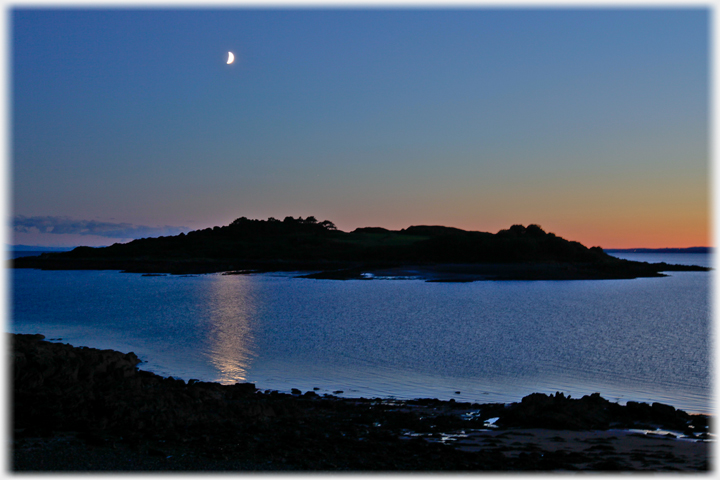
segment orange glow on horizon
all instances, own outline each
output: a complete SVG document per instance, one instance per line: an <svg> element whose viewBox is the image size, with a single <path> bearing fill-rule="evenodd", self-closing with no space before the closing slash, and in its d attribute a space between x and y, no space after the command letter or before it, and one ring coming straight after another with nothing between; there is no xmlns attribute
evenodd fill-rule
<svg viewBox="0 0 720 480"><path fill-rule="evenodd" d="M458 228L470 231L480 231L494 233L510 227L515 224L529 225L534 223L540 225L546 232L551 233L570 241L576 241L587 247L598 246L605 249L711 247L710 221L700 216L691 219L688 215L683 221L669 221L654 223L654 219L634 220L628 217L616 219L611 225L596 223L591 220L576 223L555 221L524 221L520 220L503 222L499 221L488 222L482 225L477 222L444 222L438 221L416 222L373 222L349 227L344 224L336 224L340 230L348 232L360 227L382 227L391 230L400 230L415 225L439 225Z"/></svg>

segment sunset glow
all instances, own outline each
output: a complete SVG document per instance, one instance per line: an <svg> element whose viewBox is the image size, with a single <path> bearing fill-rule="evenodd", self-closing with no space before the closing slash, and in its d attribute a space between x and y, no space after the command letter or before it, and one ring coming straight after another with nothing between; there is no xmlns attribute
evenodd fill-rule
<svg viewBox="0 0 720 480"><path fill-rule="evenodd" d="M15 226L12 243L35 245L112 244L171 228L184 231L228 224L238 217L259 218L311 215L334 222L343 231L374 225L396 230L421 223L492 232L517 224L538 224L564 238L607 248L709 246L709 12L705 9L512 9L396 10L350 9L56 10L16 8L12 10L12 214L17 217L138 226L93 238L81 230L61 233ZM243 60L228 67L218 56L230 48L242 48Z"/></svg>

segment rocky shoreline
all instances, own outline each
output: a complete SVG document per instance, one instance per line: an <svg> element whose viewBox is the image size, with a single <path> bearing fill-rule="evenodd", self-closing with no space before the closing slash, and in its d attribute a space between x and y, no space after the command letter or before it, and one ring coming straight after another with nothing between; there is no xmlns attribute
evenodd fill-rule
<svg viewBox="0 0 720 480"><path fill-rule="evenodd" d="M112 259L70 258L42 254L38 256L19 257L8 261L9 268L30 268L46 270L112 270L149 275L169 274L178 275L192 275L222 272L228 275L243 275L272 272L297 272L300 278L332 280L369 280L375 277L394 278L414 278L432 282L454 282L528 280L593 280L646 278L667 276L665 272L683 271L708 272L710 268L701 266L638 262L619 260L607 263L571 262L469 263L439 263L353 262L254 260L212 260Z"/></svg>
<svg viewBox="0 0 720 480"><path fill-rule="evenodd" d="M228 385L163 377L137 369L140 360L133 354L47 342L42 335L10 334L12 396L12 471L396 471L709 471L710 448L709 416L690 414L667 405L630 402L623 406L593 394L576 400L559 393L554 395L532 394L513 404L476 404L424 399L405 401L382 399L348 399L295 390L289 394L259 391L252 383Z"/></svg>

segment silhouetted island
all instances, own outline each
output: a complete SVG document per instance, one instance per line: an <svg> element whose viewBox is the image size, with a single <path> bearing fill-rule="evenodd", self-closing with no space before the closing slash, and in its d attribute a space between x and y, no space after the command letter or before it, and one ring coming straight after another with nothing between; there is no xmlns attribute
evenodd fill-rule
<svg viewBox="0 0 720 480"><path fill-rule="evenodd" d="M707 267L628 261L609 256L599 247L588 248L577 242L566 240L535 225L514 225L495 234L441 226L413 226L397 231L376 227L358 228L351 232L340 231L329 220L319 221L312 217L254 220L242 217L223 227L215 227L167 237L145 238L101 248L79 247L67 252L54 252L11 260L14 268L65 269L105 269L141 273L193 274L219 272L242 274L276 271L305 272L304 277L323 279L357 279L413 277L436 282L461 282L481 280L556 280L579 279L622 279L663 276L664 271L709 271Z"/></svg>

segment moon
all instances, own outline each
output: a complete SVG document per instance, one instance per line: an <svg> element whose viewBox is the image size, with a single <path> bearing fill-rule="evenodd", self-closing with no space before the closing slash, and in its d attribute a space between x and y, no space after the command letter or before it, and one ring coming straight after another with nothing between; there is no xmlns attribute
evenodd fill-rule
<svg viewBox="0 0 720 480"><path fill-rule="evenodd" d="M232 52L228 52L228 55L227 64L232 64L234 62L234 58L235 58L233 53Z"/></svg>

